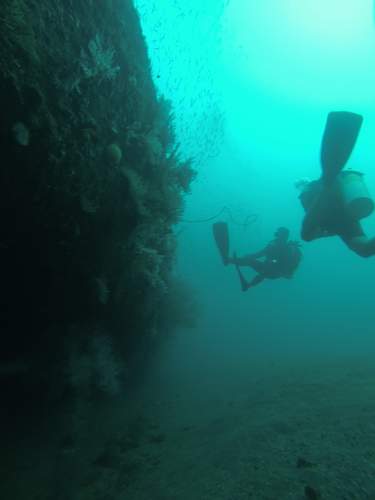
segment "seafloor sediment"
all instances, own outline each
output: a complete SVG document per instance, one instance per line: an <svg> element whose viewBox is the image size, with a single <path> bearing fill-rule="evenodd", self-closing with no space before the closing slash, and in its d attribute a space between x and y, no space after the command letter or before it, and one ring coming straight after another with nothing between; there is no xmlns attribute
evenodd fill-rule
<svg viewBox="0 0 375 500"><path fill-rule="evenodd" d="M375 498L375 450L373 384L375 370L371 360L344 359L321 362L263 362L257 366L252 365L247 372L218 388L210 375L197 383L189 372L178 386L168 387L164 380L157 380L154 372L135 397L119 403L116 409L103 406L96 419L86 430L86 447L80 449L66 437L64 441L52 428L38 447L38 437L30 435L23 441L22 456L18 445L10 443L3 458L2 498L22 499L73 498L81 499L184 500L196 499L203 500L299 500L315 498L331 500L370 500Z"/></svg>

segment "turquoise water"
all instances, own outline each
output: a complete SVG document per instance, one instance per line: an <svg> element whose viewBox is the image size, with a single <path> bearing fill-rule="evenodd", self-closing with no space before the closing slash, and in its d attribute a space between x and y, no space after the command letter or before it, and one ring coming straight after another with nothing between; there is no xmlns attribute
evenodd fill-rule
<svg viewBox="0 0 375 500"><path fill-rule="evenodd" d="M137 0L152 63L154 78L160 93L173 101L177 134L183 155L194 157L199 175L187 200L184 220L201 220L217 214L224 206L229 207L236 222L243 222L248 214L258 214L258 222L246 228L234 224L228 214L222 217L230 226L232 248L241 253L255 251L269 241L278 225L287 225L298 239L303 212L293 183L301 177L318 178L320 143L327 113L333 110L347 110L363 114L364 122L357 144L347 165L365 172L368 188L375 194L375 93L375 35L371 0L305 0L262 0L195 1L169 0L154 2ZM193 284L203 305L201 349L206 340L209 347L219 339L225 349L232 349L235 356L250 352L307 355L316 352L319 356L371 352L375 346L373 338L373 283L375 276L374 259L364 260L349 251L336 237L303 244L304 261L292 281L267 282L245 294L241 293L234 270L222 266L212 239L210 223L181 223L180 232L179 272ZM375 233L374 214L363 222L370 236Z"/></svg>
<svg viewBox="0 0 375 500"><path fill-rule="evenodd" d="M160 498L248 499L354 498L360 500L374 498L373 477L373 409L374 302L375 258L363 259L348 250L338 238L327 238L303 244L304 260L292 280L267 281L242 294L234 268L223 266L212 238L211 222L192 222L212 217L226 207L231 209L218 217L229 223L232 252L249 253L264 247L280 224L290 227L293 238L299 238L303 214L293 182L302 177L318 178L320 171L320 143L327 115L331 110L346 110L363 114L364 120L358 141L347 166L363 171L369 189L375 196L375 80L375 33L371 0L313 0L137 1L159 91L173 101L177 134L183 154L193 157L199 174L186 201L184 220L179 226L179 250L177 272L192 284L203 309L197 329L180 333L163 350L140 399L163 428L175 434L157 472L143 483L143 491L161 489ZM375 214L362 222L370 237L375 234ZM298 456L315 463L316 467L298 468ZM247 227L240 226L249 214L257 214L256 222ZM244 271L248 279L254 274Z"/></svg>
<svg viewBox="0 0 375 500"><path fill-rule="evenodd" d="M375 257L364 259L354 254L336 236L302 244L303 260L293 279L267 280L243 294L234 266L224 267L213 239L212 222L222 220L229 224L230 252L253 253L268 244L278 226L288 226L292 239L299 239L303 212L294 183L300 178L319 178L321 140L328 112L344 110L362 114L365 120L348 166L363 172L370 191L375 198L375 22L372 0L136 0L152 66L152 74L159 96L171 100L180 159L190 159L198 173L175 231L179 239L174 282L165 280L174 247L169 225L180 204L179 191L190 170L175 171L190 164L172 160L165 170L166 106L156 107L131 0L99 2L46 2L6 0L0 12L0 45L10 49L9 55L0 49L0 83L4 112L0 120L0 138L8 168L2 164L4 224L0 247L3 265L2 348L0 360L2 446L0 498L16 500L365 500L375 500L374 299ZM375 213L362 222L369 237L375 237ZM194 328L186 327L193 314L198 318ZM171 333L177 319L186 326ZM170 306L170 321L165 321L165 306ZM249 280L255 272L245 267L244 273ZM113 17L123 7L124 17Z"/></svg>

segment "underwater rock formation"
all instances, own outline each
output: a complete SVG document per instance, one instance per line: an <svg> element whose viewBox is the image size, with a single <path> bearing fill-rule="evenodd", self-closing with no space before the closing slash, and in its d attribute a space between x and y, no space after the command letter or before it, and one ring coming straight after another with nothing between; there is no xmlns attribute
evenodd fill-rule
<svg viewBox="0 0 375 500"><path fill-rule="evenodd" d="M189 162L180 160L174 137L170 104L158 97L151 78L150 64L138 17L131 0L108 0L99 4L93 0L3 0L0 16L0 189L1 233L0 237L1 317L2 344L0 365L26 366L28 373L51 373L68 336L73 334L78 351L93 334L93 324L112 339L111 343L118 352L124 352L140 342L146 343L169 326L161 305L165 307L176 244L172 228L181 214L184 197L195 174ZM38 377L38 391L49 384L49 374L41 381ZM85 328L68 328L83 323Z"/></svg>

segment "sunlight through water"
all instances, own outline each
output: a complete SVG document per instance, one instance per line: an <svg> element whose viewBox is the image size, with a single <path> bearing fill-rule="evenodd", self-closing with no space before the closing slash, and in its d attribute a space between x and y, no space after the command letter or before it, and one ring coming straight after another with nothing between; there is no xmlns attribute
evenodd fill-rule
<svg viewBox="0 0 375 500"><path fill-rule="evenodd" d="M368 102L373 102L373 90L375 86L375 38L371 0L306 0L302 2L298 0L251 2L243 0L233 0L229 5L227 12L225 38L230 41L226 48L226 63L235 67L237 77L248 83L252 83L276 95L280 93L283 97L321 103L362 105Z"/></svg>

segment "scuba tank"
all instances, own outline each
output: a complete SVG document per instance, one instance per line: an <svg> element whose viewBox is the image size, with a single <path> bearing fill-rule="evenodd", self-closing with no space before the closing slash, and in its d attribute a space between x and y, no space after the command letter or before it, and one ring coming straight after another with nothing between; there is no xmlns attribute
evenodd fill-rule
<svg viewBox="0 0 375 500"><path fill-rule="evenodd" d="M343 203L347 211L354 219L358 220L368 216L374 211L374 203L364 182L362 173L354 170L347 170L340 173L335 182L335 187L341 200Z"/></svg>
<svg viewBox="0 0 375 500"><path fill-rule="evenodd" d="M374 211L374 202L364 182L362 173L354 170L347 170L339 173L331 187L327 188L331 190L332 197L339 201L345 209L347 214L355 220L359 220L368 216ZM322 181L318 180L304 184L299 197L302 205L305 211L309 210L320 193L324 188Z"/></svg>

